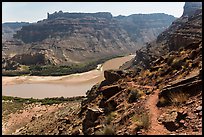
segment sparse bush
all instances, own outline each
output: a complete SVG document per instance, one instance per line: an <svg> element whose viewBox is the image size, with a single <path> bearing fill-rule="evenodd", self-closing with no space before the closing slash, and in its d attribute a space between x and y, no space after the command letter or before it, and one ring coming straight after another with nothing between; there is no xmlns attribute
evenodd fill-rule
<svg viewBox="0 0 204 137"><path fill-rule="evenodd" d="M149 125L150 125L149 116L147 113L141 115L141 120L142 126L144 129L148 129Z"/></svg>
<svg viewBox="0 0 204 137"><path fill-rule="evenodd" d="M180 54L185 54L185 51L180 51Z"/></svg>
<svg viewBox="0 0 204 137"><path fill-rule="evenodd" d="M172 67L172 68L176 69L180 69L183 64L183 61L180 59L174 59L171 65Z"/></svg>
<svg viewBox="0 0 204 137"><path fill-rule="evenodd" d="M182 103L184 103L188 100L189 96L190 95L183 92L172 92L169 94L170 96L169 95L170 103L174 105L178 105Z"/></svg>
<svg viewBox="0 0 204 137"><path fill-rule="evenodd" d="M132 89L134 90L131 90L129 96L128 101L129 103L136 102L143 94L144 96L144 92L140 90L136 89Z"/></svg>
<svg viewBox="0 0 204 137"><path fill-rule="evenodd" d="M184 66L181 67L183 68L181 69L186 70L186 67Z"/></svg>
<svg viewBox="0 0 204 137"><path fill-rule="evenodd" d="M140 115L135 115L130 119L134 122L136 122L137 128L136 126L136 130L144 128L142 129L148 129L150 124L149 116L148 113L144 113Z"/></svg>
<svg viewBox="0 0 204 137"><path fill-rule="evenodd" d="M191 69L193 63L189 63L188 65Z"/></svg>
<svg viewBox="0 0 204 137"><path fill-rule="evenodd" d="M103 135L115 135L116 133L113 127L113 126L112 126L109 125L105 127L103 131Z"/></svg>
<svg viewBox="0 0 204 137"><path fill-rule="evenodd" d="M164 69L160 68L158 70L159 72L163 70Z"/></svg>
<svg viewBox="0 0 204 137"><path fill-rule="evenodd" d="M111 112L111 114L110 112L106 118L106 123L108 124L112 123L111 122L115 117L116 115L117 117L117 112Z"/></svg>
<svg viewBox="0 0 204 137"><path fill-rule="evenodd" d="M147 70L143 72L144 77L145 76L149 76L150 72L151 71Z"/></svg>
<svg viewBox="0 0 204 137"><path fill-rule="evenodd" d="M180 52L184 51L184 47L180 47L179 50Z"/></svg>
<svg viewBox="0 0 204 137"><path fill-rule="evenodd" d="M160 83L164 80L163 77L158 76L156 80L156 85Z"/></svg>
<svg viewBox="0 0 204 137"><path fill-rule="evenodd" d="M159 107L166 106L168 104L168 100L163 97L160 97L158 102L157 105Z"/></svg>
<svg viewBox="0 0 204 137"><path fill-rule="evenodd" d="M170 55L167 59L167 64L170 65L171 65L172 61L173 63L174 58L175 57Z"/></svg>

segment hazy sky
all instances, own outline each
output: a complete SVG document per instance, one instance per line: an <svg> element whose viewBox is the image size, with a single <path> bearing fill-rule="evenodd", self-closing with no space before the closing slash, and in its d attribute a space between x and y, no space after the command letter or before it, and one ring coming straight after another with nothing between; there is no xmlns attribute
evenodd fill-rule
<svg viewBox="0 0 204 137"><path fill-rule="evenodd" d="M2 22L14 22L18 21L18 22L22 21L27 22L36 22L40 20L48 18L47 17L47 12L51 13L62 10L64 12L85 12L89 13L100 12L110 12L113 16L124 15L126 16L132 14L136 14L141 13L145 14L152 13L164 13L175 16L175 17L179 17L182 15L183 11L184 2L2 2Z"/></svg>

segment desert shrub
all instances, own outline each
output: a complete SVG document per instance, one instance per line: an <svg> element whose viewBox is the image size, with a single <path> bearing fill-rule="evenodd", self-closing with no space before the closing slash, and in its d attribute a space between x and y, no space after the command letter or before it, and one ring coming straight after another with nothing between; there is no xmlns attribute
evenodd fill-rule
<svg viewBox="0 0 204 137"><path fill-rule="evenodd" d="M171 65L172 61L173 63L174 57L175 56L169 56L167 59L167 64L170 65Z"/></svg>
<svg viewBox="0 0 204 137"><path fill-rule="evenodd" d="M136 125L136 130L141 129L148 129L150 124L150 121L148 113L144 113L139 115L138 114L134 115L131 119L132 121L136 123L137 127Z"/></svg>
<svg viewBox="0 0 204 137"><path fill-rule="evenodd" d="M137 89L132 89L129 94L128 101L129 103L136 102L144 93L141 91Z"/></svg>
<svg viewBox="0 0 204 137"><path fill-rule="evenodd" d="M183 61L182 60L177 58L176 60L175 58L171 64L172 68L176 69L180 69L183 64Z"/></svg>
<svg viewBox="0 0 204 137"><path fill-rule="evenodd" d="M117 112L112 112L108 114L106 118L106 124L110 124L113 119L117 116Z"/></svg>
<svg viewBox="0 0 204 137"><path fill-rule="evenodd" d="M156 82L155 85L157 85L161 83L164 79L164 78L159 76L156 78Z"/></svg>
<svg viewBox="0 0 204 137"><path fill-rule="evenodd" d="M186 66L182 66L182 69L185 70L186 70Z"/></svg>
<svg viewBox="0 0 204 137"><path fill-rule="evenodd" d="M179 50L180 52L184 51L184 47L180 47Z"/></svg>
<svg viewBox="0 0 204 137"><path fill-rule="evenodd" d="M171 104L176 105L178 105L184 103L188 100L189 96L189 94L182 92L171 92L169 95L169 99Z"/></svg>
<svg viewBox="0 0 204 137"><path fill-rule="evenodd" d="M2 71L2 76L16 76L23 75L27 75L31 72L25 70L21 71L17 70L10 70L6 71Z"/></svg>
<svg viewBox="0 0 204 137"><path fill-rule="evenodd" d="M115 135L116 133L113 127L114 126L109 125L105 127L103 131L103 135Z"/></svg>
<svg viewBox="0 0 204 137"><path fill-rule="evenodd" d="M142 124L141 126L145 129L148 129L149 125L150 125L149 116L147 113L143 113L145 114L142 114L140 119Z"/></svg>
<svg viewBox="0 0 204 137"><path fill-rule="evenodd" d="M108 102L107 105L106 110L108 113L114 111L116 109L117 105L117 103L116 103L112 100Z"/></svg>
<svg viewBox="0 0 204 137"><path fill-rule="evenodd" d="M168 103L169 103L167 99L163 97L160 97L158 103L157 102L157 107L160 107L168 105Z"/></svg>

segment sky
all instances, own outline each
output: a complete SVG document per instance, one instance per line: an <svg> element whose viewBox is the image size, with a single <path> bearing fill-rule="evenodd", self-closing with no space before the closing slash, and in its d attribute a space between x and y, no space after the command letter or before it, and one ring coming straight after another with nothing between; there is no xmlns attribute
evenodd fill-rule
<svg viewBox="0 0 204 137"><path fill-rule="evenodd" d="M141 14L158 13L164 13L175 16L175 17L179 17L182 15L185 2L2 2L2 23L7 22L28 22L33 23L47 18L47 13L54 13L55 11L72 12L84 12L88 13L103 12L109 12L114 16L122 15L127 16L132 14L136 14L143 13Z"/></svg>

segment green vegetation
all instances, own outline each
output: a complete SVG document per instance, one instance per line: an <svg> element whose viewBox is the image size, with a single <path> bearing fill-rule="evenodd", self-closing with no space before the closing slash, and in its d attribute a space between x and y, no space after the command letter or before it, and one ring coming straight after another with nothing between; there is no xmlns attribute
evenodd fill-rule
<svg viewBox="0 0 204 137"><path fill-rule="evenodd" d="M81 101L84 97L85 96L80 96L68 98L61 97L49 98L40 99L26 98L13 97L9 96L2 96L2 100L7 101L11 101L15 103L24 103L29 104L39 102L43 104L41 105L46 105L57 104L68 101Z"/></svg>
<svg viewBox="0 0 204 137"><path fill-rule="evenodd" d="M29 66L23 65L19 66L22 67L20 69L24 71L29 71Z"/></svg>
<svg viewBox="0 0 204 137"><path fill-rule="evenodd" d="M23 65L21 66L21 70L7 70L2 71L2 75L5 76L12 76L27 75L44 76L59 76L72 74L76 73L80 73L84 72L89 71L96 68L98 64L101 64L110 59L118 57L123 57L121 56L110 56L108 57L96 60L94 60L87 62L79 64L73 64L62 66L58 65L54 66L55 65L46 65L42 66L36 65L27 66Z"/></svg>
<svg viewBox="0 0 204 137"><path fill-rule="evenodd" d="M149 116L148 113L143 113L139 115L138 114L134 115L131 119L134 123L136 123L137 126L136 127L137 132L139 129L148 129L150 124Z"/></svg>
<svg viewBox="0 0 204 137"><path fill-rule="evenodd" d="M9 114L17 112L18 110L22 110L24 108L25 104L21 102L14 102L16 103L10 102L2 102L2 117L4 115L6 119L7 119L7 118Z"/></svg>
<svg viewBox="0 0 204 137"><path fill-rule="evenodd" d="M3 71L2 69L2 76L16 76L25 75L29 75L30 73L30 71L28 71L20 70L22 71L18 70L9 70Z"/></svg>

